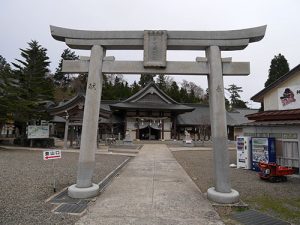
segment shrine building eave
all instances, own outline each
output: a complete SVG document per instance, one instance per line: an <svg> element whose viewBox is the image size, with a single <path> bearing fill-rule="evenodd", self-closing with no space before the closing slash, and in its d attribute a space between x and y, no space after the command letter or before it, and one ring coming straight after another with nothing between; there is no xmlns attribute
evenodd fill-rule
<svg viewBox="0 0 300 225"><path fill-rule="evenodd" d="M134 110L145 111L154 111L175 112L179 114L181 113L190 112L194 110L196 108L189 107L184 105L176 104L149 104L135 103L131 103L121 102L119 103L118 103L110 105L111 109L114 110L130 111Z"/></svg>
<svg viewBox="0 0 300 225"><path fill-rule="evenodd" d="M252 28L236 30L214 31L167 31L167 50L204 50L209 46L219 46L221 50L240 50L246 48L249 43L259 41L264 37L267 25ZM144 31L99 31L81 30L71 29L53 26L51 24L50 28L52 37L59 41L65 42L70 48L77 49L84 49L89 50L94 45L100 45L107 49L130 50L144 50Z"/></svg>
<svg viewBox="0 0 300 225"><path fill-rule="evenodd" d="M285 121L292 120L300 120L300 109L292 109L288 110L272 110L259 112L252 114L246 115L246 116L249 120L262 121L282 121L287 120Z"/></svg>

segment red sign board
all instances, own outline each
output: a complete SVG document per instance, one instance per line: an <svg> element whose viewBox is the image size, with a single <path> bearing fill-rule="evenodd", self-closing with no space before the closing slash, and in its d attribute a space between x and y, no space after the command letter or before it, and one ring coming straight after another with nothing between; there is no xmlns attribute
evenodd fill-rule
<svg viewBox="0 0 300 225"><path fill-rule="evenodd" d="M45 160L56 159L60 159L61 157L61 150L46 150L48 151L43 151L43 159Z"/></svg>

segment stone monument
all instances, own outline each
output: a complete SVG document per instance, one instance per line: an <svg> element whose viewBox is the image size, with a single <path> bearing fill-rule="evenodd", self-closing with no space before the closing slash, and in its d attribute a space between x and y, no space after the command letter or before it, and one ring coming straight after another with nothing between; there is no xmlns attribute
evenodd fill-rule
<svg viewBox="0 0 300 225"><path fill-rule="evenodd" d="M115 31L94 31L76 30L50 26L51 33L54 39L65 42L71 48L91 51L90 59L80 60L64 60L63 65L63 72L72 73L88 73L88 77L84 113L82 135L76 184L69 187L68 192L69 196L75 198L85 198L95 196L98 192L99 186L91 183L95 160L96 140L103 79L102 74L153 74L192 75L206 75L208 80L212 138L213 144L215 186L208 189L207 193L210 200L220 203L233 203L239 201L239 193L231 188L229 176L229 160L227 142L227 136L223 76L250 75L250 62L232 62L232 58L221 58L221 51L228 51L241 50L247 47L250 43L259 41L265 36L266 26L239 30L219 31ZM144 50L144 61L117 61L105 58L105 51L112 50ZM195 61L186 62L166 61L166 50L188 50L205 51L206 57L197 57Z"/></svg>
<svg viewBox="0 0 300 225"><path fill-rule="evenodd" d="M186 130L183 132L185 133L185 137L183 141L184 146L190 147L194 146L194 144L192 138L190 137L190 133Z"/></svg>
<svg viewBox="0 0 300 225"><path fill-rule="evenodd" d="M131 145L133 141L130 134L131 133L130 129L129 131L126 131L125 136L125 138L123 140L123 144L127 145Z"/></svg>

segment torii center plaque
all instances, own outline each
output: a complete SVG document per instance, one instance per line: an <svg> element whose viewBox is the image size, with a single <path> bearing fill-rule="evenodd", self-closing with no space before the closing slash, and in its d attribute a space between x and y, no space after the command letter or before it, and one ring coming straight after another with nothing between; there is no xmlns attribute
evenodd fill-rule
<svg viewBox="0 0 300 225"><path fill-rule="evenodd" d="M239 193L231 188L229 176L229 160L227 142L227 128L223 76L249 75L250 71L250 62L232 62L231 58L221 58L221 51L228 51L241 50L247 47L249 43L260 41L265 36L266 26L239 30L219 31L90 31L69 29L51 26L51 33L54 39L65 42L71 48L78 49L91 50L90 58L82 60L64 60L63 65L63 72L72 73L88 73L88 77L85 102L77 177L77 182L68 188L69 196L75 198L88 198L97 195L99 189L98 185L92 183L92 176L94 168L98 123L103 79L102 74L161 74L184 75L206 75L208 80L212 139L213 145L215 186L208 189L207 195L210 200L225 204L239 202ZM105 57L105 52L110 49L117 50L144 50L144 61L118 61ZM205 51L205 57L199 57L194 61L188 62L166 61L166 50L188 50Z"/></svg>
<svg viewBox="0 0 300 225"><path fill-rule="evenodd" d="M162 68L166 67L166 61L167 41L167 31L145 31L144 34L144 67L162 67Z"/></svg>

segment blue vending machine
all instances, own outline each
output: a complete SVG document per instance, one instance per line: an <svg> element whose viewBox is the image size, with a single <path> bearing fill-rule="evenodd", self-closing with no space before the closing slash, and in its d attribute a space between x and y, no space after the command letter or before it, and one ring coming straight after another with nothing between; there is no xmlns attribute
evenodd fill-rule
<svg viewBox="0 0 300 225"><path fill-rule="evenodd" d="M252 138L252 170L256 171L260 171L258 164L261 160L262 161L267 163L272 162L276 163L276 155L275 142L275 138Z"/></svg>

